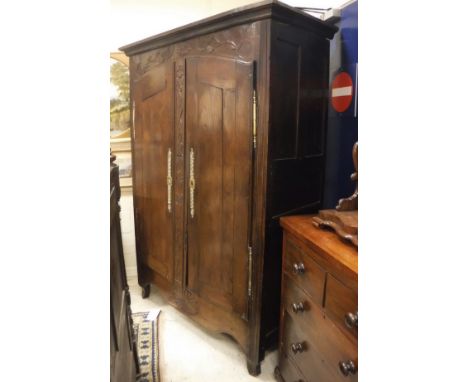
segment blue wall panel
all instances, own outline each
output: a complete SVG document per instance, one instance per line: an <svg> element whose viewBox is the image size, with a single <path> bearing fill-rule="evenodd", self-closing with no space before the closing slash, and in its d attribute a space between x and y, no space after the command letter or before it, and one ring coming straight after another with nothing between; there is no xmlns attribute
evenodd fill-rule
<svg viewBox="0 0 468 382"><path fill-rule="evenodd" d="M336 112L329 101L326 159L326 167L324 197L324 208L334 208L340 198L349 196L354 192L355 184L349 178L354 169L351 155L353 145L358 139L358 99L357 95L358 73L358 3L357 1L342 9L341 18L336 25L339 29L330 46L330 98L331 96L331 84L338 73L345 71L350 75L353 81L353 98L351 104L347 110L341 113Z"/></svg>

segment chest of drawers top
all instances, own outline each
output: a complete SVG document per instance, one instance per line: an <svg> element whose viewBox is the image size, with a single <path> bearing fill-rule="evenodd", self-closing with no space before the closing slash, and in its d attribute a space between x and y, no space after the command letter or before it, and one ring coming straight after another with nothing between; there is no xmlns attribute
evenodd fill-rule
<svg viewBox="0 0 468 382"><path fill-rule="evenodd" d="M357 290L358 272L358 253L356 248L342 240L333 232L317 228L313 223L312 216L308 215L302 215L300 216L290 216L281 218L280 223L285 233L285 241L287 245L287 238L292 236L294 239L294 243L301 251L301 253L315 261L319 266L338 278L350 288Z"/></svg>

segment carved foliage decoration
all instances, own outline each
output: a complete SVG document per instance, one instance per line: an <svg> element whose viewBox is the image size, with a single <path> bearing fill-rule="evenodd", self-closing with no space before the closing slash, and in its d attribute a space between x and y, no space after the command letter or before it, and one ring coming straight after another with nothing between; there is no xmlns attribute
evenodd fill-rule
<svg viewBox="0 0 468 382"><path fill-rule="evenodd" d="M151 51L152 52L145 53L138 55L133 58L135 62L135 70L137 75L140 76L146 73L150 69L163 63L167 60L172 57L174 50L174 46L165 47Z"/></svg>
<svg viewBox="0 0 468 382"><path fill-rule="evenodd" d="M254 49L255 42L259 36L259 22L243 25L231 28L230 29L209 34L184 41L165 47L159 48L151 51L136 55L132 57L133 65L133 80L137 79L152 68L161 64L170 59L176 61L187 56L210 55L224 56L249 61L253 59Z"/></svg>
<svg viewBox="0 0 468 382"><path fill-rule="evenodd" d="M214 54L248 60L252 59L253 51L253 45L252 38L258 35L257 23L245 25L219 32L198 37L197 39L183 42L176 45L176 55L183 56L190 54L194 55L203 54Z"/></svg>
<svg viewBox="0 0 468 382"><path fill-rule="evenodd" d="M175 101L175 121L174 121L176 141L175 142L175 183L175 220L176 224L175 229L175 263L176 275L183 275L183 262L185 251L184 228L184 162L185 128L185 60L178 60L175 64L175 90L176 94ZM183 280L177 280L180 284Z"/></svg>

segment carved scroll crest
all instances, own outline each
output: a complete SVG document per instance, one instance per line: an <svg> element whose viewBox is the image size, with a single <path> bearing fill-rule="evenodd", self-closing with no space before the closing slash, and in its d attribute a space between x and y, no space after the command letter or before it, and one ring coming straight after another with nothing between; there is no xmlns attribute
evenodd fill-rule
<svg viewBox="0 0 468 382"><path fill-rule="evenodd" d="M358 143L357 141L353 147L353 151L352 154L355 171L351 176L351 180L356 182L356 188L354 193L350 197L346 198L340 199L336 208L337 210L342 211L350 211L358 209Z"/></svg>
<svg viewBox="0 0 468 382"><path fill-rule="evenodd" d="M318 215L312 218L314 224L320 228L329 228L335 231L339 237L351 243L357 247L358 245L358 143L356 142L353 148L352 154L355 171L351 176L351 180L356 181L356 188L354 193L350 197L341 199L339 201L336 210L321 210Z"/></svg>

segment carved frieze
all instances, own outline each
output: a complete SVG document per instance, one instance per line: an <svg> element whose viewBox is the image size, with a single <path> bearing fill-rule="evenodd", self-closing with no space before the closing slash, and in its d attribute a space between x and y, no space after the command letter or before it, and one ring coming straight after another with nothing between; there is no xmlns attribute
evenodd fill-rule
<svg viewBox="0 0 468 382"><path fill-rule="evenodd" d="M148 70L165 62L173 56L174 46L165 47L135 56L133 57L135 74L138 76L145 74Z"/></svg>
<svg viewBox="0 0 468 382"><path fill-rule="evenodd" d="M249 61L254 59L255 44L259 36L259 21L251 24L243 25L191 39L172 45L136 55L132 57L133 64L132 67L132 74L133 80L136 80L154 67L162 64L168 60L176 61L187 56L212 55L229 57Z"/></svg>
<svg viewBox="0 0 468 382"><path fill-rule="evenodd" d="M176 45L176 56L199 55L208 55L213 54L241 59L244 60L249 60L253 58L253 43L254 39L258 34L258 27L256 22L252 24L244 25L219 32L201 36L193 40L182 42Z"/></svg>

